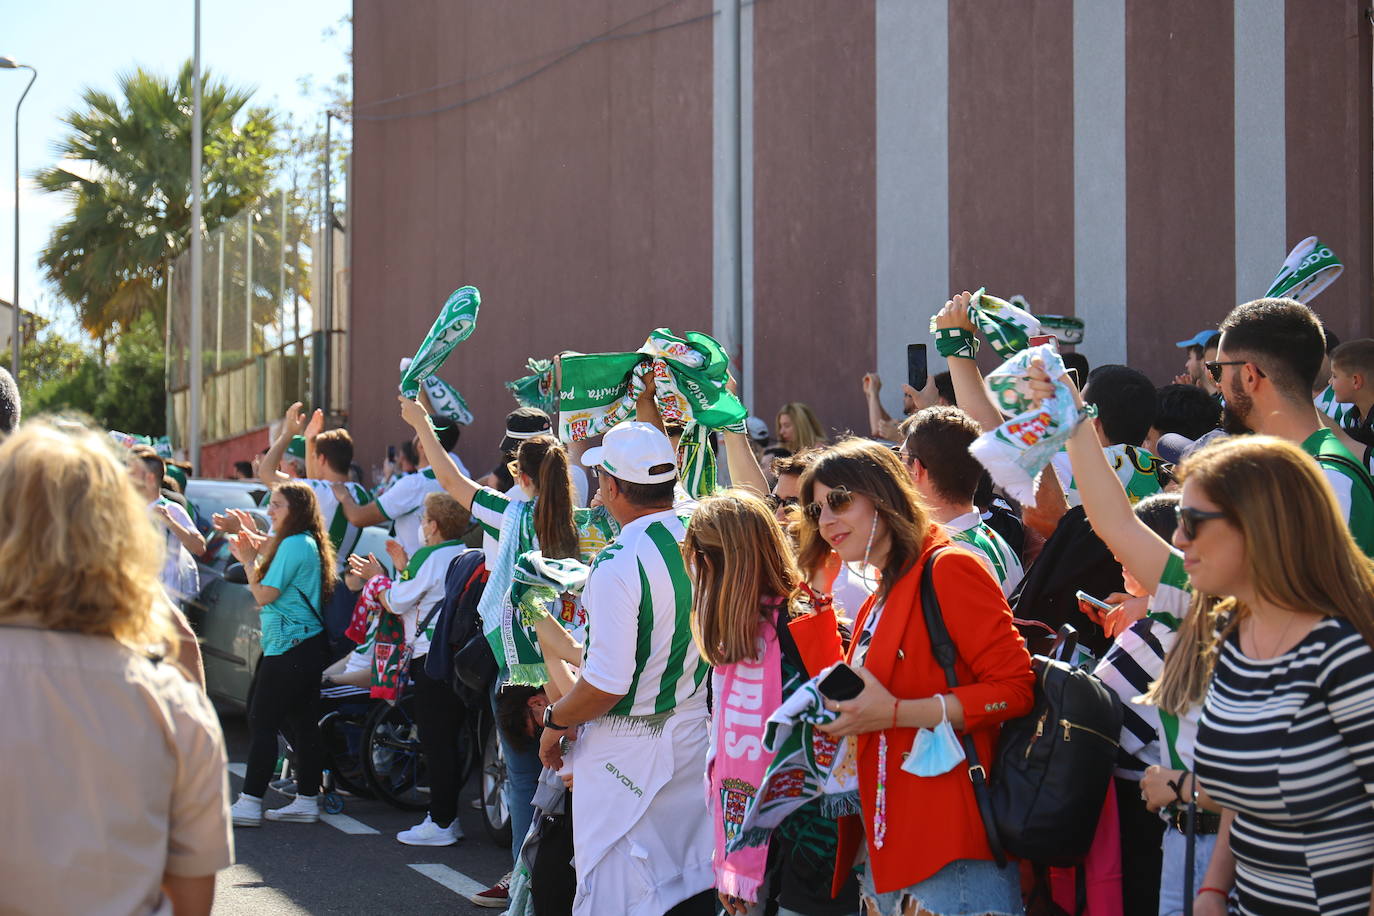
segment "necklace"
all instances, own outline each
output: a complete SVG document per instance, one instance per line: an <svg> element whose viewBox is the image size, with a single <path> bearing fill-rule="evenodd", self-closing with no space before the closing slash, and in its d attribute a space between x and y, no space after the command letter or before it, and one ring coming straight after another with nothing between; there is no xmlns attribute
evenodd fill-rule
<svg viewBox="0 0 1374 916"><path fill-rule="evenodd" d="M1255 652L1254 658L1266 660L1276 657L1279 648L1283 645L1288 634L1299 615L1291 613L1287 621L1273 645L1273 649L1267 652L1261 651L1257 638L1255 617L1250 616L1250 641Z"/></svg>

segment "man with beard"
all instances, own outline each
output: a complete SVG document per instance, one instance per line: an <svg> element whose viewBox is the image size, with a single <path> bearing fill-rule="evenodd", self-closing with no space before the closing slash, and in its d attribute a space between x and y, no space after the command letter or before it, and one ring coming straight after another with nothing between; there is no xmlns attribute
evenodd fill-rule
<svg viewBox="0 0 1374 916"><path fill-rule="evenodd" d="M1259 299L1236 307L1220 326L1222 333L1216 358L1205 365L1225 399L1226 429L1243 429L1288 439L1316 458L1335 493L1355 541L1367 555L1374 555L1374 484L1362 465L1322 422L1311 399L1311 389L1326 356L1325 335L1319 318L1305 305L1290 299Z"/></svg>

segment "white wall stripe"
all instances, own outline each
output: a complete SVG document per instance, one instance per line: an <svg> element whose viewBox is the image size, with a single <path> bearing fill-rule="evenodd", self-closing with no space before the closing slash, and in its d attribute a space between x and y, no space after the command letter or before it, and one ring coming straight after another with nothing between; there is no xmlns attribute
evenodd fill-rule
<svg viewBox="0 0 1374 916"><path fill-rule="evenodd" d="M464 897L486 890L486 886L453 869L441 864L409 864L409 868L433 880L457 894Z"/></svg>
<svg viewBox="0 0 1374 916"><path fill-rule="evenodd" d="M1235 301L1239 303L1259 297L1266 291L1292 243L1299 239L1286 239L1285 26L1285 0L1235 0L1234 14L1235 210Z"/></svg>
<svg viewBox="0 0 1374 916"><path fill-rule="evenodd" d="M884 404L890 414L901 417L901 385L906 379L906 343L927 342L932 374L943 369L928 331L929 317L949 296L948 0L877 0L875 11L876 123L876 339L877 369L884 382Z"/></svg>
<svg viewBox="0 0 1374 916"><path fill-rule="evenodd" d="M740 69L743 48L741 0L715 0L713 23L713 254L712 333L732 356L741 352L743 332L741 316L736 310L740 301L740 290L737 286L738 271L742 269L739 246L742 226L740 164L737 155L742 159L741 112L742 87L736 82L736 42L740 42ZM745 359L745 372L750 370L750 360Z"/></svg>
<svg viewBox="0 0 1374 916"><path fill-rule="evenodd" d="M756 415L754 356L755 352L754 223L754 2L746 2L741 11L740 26L741 66L740 110L741 188L742 317L743 377L738 379L746 403ZM772 431L774 420L765 409L761 415Z"/></svg>
<svg viewBox="0 0 1374 916"><path fill-rule="evenodd" d="M1075 313L1087 322L1083 350L1093 365L1127 362L1126 304L1125 0L1075 0L1073 13L1074 111L1074 270Z"/></svg>

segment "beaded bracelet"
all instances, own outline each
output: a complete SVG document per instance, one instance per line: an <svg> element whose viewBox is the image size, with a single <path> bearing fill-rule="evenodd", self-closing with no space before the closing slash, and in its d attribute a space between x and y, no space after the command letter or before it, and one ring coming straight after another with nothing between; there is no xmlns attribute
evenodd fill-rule
<svg viewBox="0 0 1374 916"><path fill-rule="evenodd" d="M946 358L962 358L973 359L977 356L979 341L974 333L964 328L942 328L935 331L936 349L940 356Z"/></svg>

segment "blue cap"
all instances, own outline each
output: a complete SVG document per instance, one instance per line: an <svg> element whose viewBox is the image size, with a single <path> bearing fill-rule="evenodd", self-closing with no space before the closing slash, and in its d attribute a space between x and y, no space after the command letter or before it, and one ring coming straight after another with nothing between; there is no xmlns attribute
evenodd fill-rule
<svg viewBox="0 0 1374 916"><path fill-rule="evenodd" d="M1209 329L1200 332L1193 337L1187 340L1177 342L1176 346L1179 348L1186 348L1194 346L1199 346L1205 348L1211 344L1221 332L1215 329Z"/></svg>

